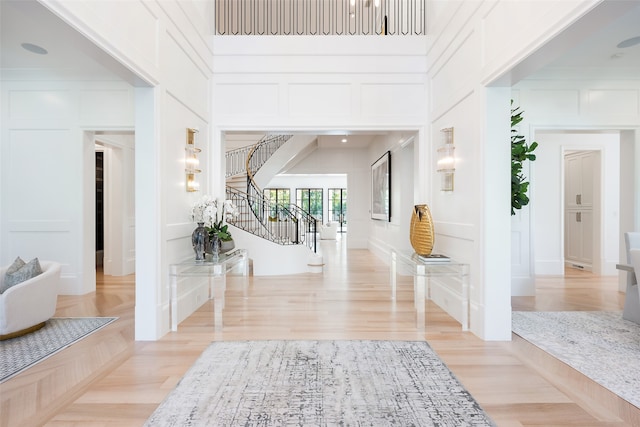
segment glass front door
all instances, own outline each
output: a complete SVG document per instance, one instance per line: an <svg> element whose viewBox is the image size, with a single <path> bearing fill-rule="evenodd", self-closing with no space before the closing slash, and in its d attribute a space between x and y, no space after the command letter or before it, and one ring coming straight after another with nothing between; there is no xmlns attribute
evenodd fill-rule
<svg viewBox="0 0 640 427"><path fill-rule="evenodd" d="M328 208L329 222L339 222L338 232L343 233L347 231L347 188L330 188L328 191Z"/></svg>

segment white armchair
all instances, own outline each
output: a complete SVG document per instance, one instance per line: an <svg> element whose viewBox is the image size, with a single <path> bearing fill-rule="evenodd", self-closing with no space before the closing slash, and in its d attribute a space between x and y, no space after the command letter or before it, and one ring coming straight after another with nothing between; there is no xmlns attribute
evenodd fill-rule
<svg viewBox="0 0 640 427"><path fill-rule="evenodd" d="M329 223L321 226L320 229L320 239L323 240L336 240L337 236L337 231L338 223L336 222L331 222Z"/></svg>
<svg viewBox="0 0 640 427"><path fill-rule="evenodd" d="M0 340L12 338L41 328L47 320L54 315L56 308L61 265L50 261L41 261L40 264L43 272L37 276L9 288L0 295ZM2 267L0 271L0 289L4 281L7 267Z"/></svg>

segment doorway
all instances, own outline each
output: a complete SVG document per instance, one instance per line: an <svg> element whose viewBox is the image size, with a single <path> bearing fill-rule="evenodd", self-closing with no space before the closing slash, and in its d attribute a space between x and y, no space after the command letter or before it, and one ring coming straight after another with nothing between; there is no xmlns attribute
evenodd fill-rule
<svg viewBox="0 0 640 427"><path fill-rule="evenodd" d="M599 238L600 232L600 179L601 164L600 159L600 152L595 150L565 151L564 160L564 217L565 243L564 248L565 266L592 272L599 269L594 267L598 262L600 250Z"/></svg>
<svg viewBox="0 0 640 427"><path fill-rule="evenodd" d="M534 178L532 182L532 207L535 211L532 217L531 237L534 247L536 275L564 275L565 267L573 265L565 261L566 251L569 240L570 227L564 220L572 214L575 223L578 209L584 209L588 198L592 198L593 212L580 214L581 228L585 230L585 222L593 221L592 231L586 238L592 238L593 255L590 262L592 273L603 276L618 275L615 265L619 261L620 248L620 217L621 209L620 184L621 146L620 131L595 129L573 130L548 129L535 131L535 139L539 144L536 152L537 158L534 164ZM591 196L582 192L567 192L564 187L568 179L566 173L565 154L595 151L599 156L592 173L596 188ZM582 260L582 270L588 263ZM564 206L569 206L575 210L566 210ZM578 199L580 206L576 202L576 196L582 194Z"/></svg>
<svg viewBox="0 0 640 427"><path fill-rule="evenodd" d="M96 256L96 270L102 270L104 257L104 174L103 170L104 160L103 146L96 145L95 162L95 234Z"/></svg>
<svg viewBox="0 0 640 427"><path fill-rule="evenodd" d="M135 139L133 132L123 132L95 132L94 137L96 165L95 220L96 250L96 268L102 267L104 275L123 276L135 273L135 237L134 146Z"/></svg>
<svg viewBox="0 0 640 427"><path fill-rule="evenodd" d="M347 229L347 188L328 188L328 203L329 215L328 222L338 222L338 233L346 233Z"/></svg>

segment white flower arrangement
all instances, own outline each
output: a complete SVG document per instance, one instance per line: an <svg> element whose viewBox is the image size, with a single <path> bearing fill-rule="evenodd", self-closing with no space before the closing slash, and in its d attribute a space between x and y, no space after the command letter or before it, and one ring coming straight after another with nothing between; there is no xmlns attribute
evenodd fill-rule
<svg viewBox="0 0 640 427"><path fill-rule="evenodd" d="M235 204L230 200L225 200L222 204L220 211L220 219L218 218L219 208L218 210L219 201L208 195L205 195L194 204L191 209L191 217L194 222L199 223L203 223L208 230L210 235L215 235L225 242L231 240L231 235L228 230L228 226L225 222L225 215L231 215L231 218L239 216L239 210Z"/></svg>

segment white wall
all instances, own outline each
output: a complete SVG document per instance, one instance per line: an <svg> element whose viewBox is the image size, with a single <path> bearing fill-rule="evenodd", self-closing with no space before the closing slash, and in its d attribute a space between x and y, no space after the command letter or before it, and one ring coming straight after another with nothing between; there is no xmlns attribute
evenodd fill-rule
<svg viewBox="0 0 640 427"><path fill-rule="evenodd" d="M414 186L416 181L414 173L414 151L417 147L416 143L417 137L413 135L413 142L408 142L397 133L392 133L388 135L378 136L367 152L369 172L367 185L363 190L369 194L369 203L367 207L367 214L369 215L368 248L387 263L389 262L391 249L400 250L412 250L409 238L409 227L413 206L423 202L414 200ZM390 206L391 216L390 221L376 220L371 219L371 175L370 171L371 165L383 155L386 151L390 151L391 157L391 169ZM402 138L402 144L399 143Z"/></svg>
<svg viewBox="0 0 640 427"><path fill-rule="evenodd" d="M59 292L63 294L84 294L95 290L95 215L95 167L93 138L84 134L86 129L133 129L133 90L129 84L117 81L79 81L49 80L42 74L38 80L25 80L5 69L2 74L1 96L2 100L2 164L0 170L2 209L0 261L4 266L18 256L28 259L35 257L62 263L61 282Z"/></svg>
<svg viewBox="0 0 640 427"><path fill-rule="evenodd" d="M426 112L426 96L425 75L427 64L425 59L426 37L304 36L295 37L285 36L253 37L249 36L214 36L214 61L213 112L216 125L225 130L341 130L411 128L423 122ZM386 56L393 55L393 61Z"/></svg>

